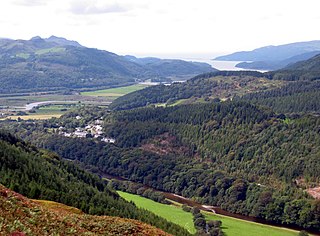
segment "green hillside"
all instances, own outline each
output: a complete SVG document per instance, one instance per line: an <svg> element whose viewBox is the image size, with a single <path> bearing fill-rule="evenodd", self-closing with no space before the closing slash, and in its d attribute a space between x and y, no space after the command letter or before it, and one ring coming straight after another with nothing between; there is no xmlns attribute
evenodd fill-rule
<svg viewBox="0 0 320 236"><path fill-rule="evenodd" d="M231 100L245 94L271 90L280 87L285 84L284 81L270 80L265 77L263 73L247 71L234 71L223 71L221 72L216 72L199 75L183 83L177 83L170 86L161 85L157 86L153 86L139 91L128 94L117 99L110 105L110 108L116 110L123 110L152 105L162 104L171 105L182 99L184 104L193 103L201 103L210 101Z"/></svg>
<svg viewBox="0 0 320 236"><path fill-rule="evenodd" d="M270 75L271 73L273 79L289 80L293 81L298 80L307 80L311 81L320 79L320 55L317 55L307 60L295 63L275 72L270 72Z"/></svg>
<svg viewBox="0 0 320 236"><path fill-rule="evenodd" d="M23 141L5 132L0 131L0 136L0 183L19 193L34 199L41 199L50 200L58 202L81 209L85 213L100 215L118 216L128 218L137 219L153 225L171 233L179 235L189 235L186 231L147 211L137 209L135 205L124 200L114 191L106 187L106 184L100 179L80 169L70 162L64 161L54 154L49 152L40 150L23 142Z"/></svg>
<svg viewBox="0 0 320 236"><path fill-rule="evenodd" d="M0 46L0 79L1 85L0 92L5 93L28 92L58 90L89 88L106 88L135 83L137 81L151 79L159 81L171 81L171 79L182 76L187 78L200 73L215 71L210 65L176 60L160 60L153 64L142 65L110 52L96 49L83 47L75 42L53 36L48 39L43 39L39 37L35 37L30 40L2 40Z"/></svg>
<svg viewBox="0 0 320 236"><path fill-rule="evenodd" d="M64 116L58 120L47 121L36 125L30 122L19 123L18 132L36 145L58 152L62 157L80 161L93 171L119 176L154 187L154 188L186 196L205 204L219 206L228 211L257 217L276 223L295 225L309 229L319 230L319 202L306 194L305 189L315 186L320 182L318 158L320 154L319 117L306 115L289 119L246 102L224 102L183 105L164 108L144 108L108 113L102 110L82 111ZM86 121L105 115L105 133L116 140L115 144L108 144L90 139L70 138L54 134L53 130L66 124L78 127L74 117L79 113ZM45 123L46 129L42 128Z"/></svg>

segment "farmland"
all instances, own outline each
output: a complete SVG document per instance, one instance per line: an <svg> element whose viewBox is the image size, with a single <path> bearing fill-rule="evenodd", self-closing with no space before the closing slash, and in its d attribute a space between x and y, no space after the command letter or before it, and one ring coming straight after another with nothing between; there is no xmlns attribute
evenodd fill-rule
<svg viewBox="0 0 320 236"><path fill-rule="evenodd" d="M0 98L0 114L3 112L2 119L10 118L11 119L16 119L20 118L25 120L34 119L48 119L54 117L59 117L69 110L74 109L82 105L108 105L115 99L128 93L142 89L149 85L136 84L134 85L95 91L85 92L80 93L76 92L68 94L62 92L52 93L42 93L38 94L34 93L26 94L12 94L2 95ZM40 102L47 102L49 104L41 105L29 112L25 110L26 105Z"/></svg>
<svg viewBox="0 0 320 236"><path fill-rule="evenodd" d="M88 96L94 96L116 98L132 92L140 90L144 88L148 87L148 85L139 84L135 84L135 85L120 87L107 89L101 90L92 91L88 92L82 92L81 95Z"/></svg>

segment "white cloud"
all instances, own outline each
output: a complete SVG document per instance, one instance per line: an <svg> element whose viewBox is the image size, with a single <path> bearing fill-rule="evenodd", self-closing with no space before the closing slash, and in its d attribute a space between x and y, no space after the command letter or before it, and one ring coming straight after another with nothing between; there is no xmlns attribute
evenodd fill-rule
<svg viewBox="0 0 320 236"><path fill-rule="evenodd" d="M13 3L17 5L25 6L29 7L42 6L46 5L46 0L14 0Z"/></svg>
<svg viewBox="0 0 320 236"><path fill-rule="evenodd" d="M129 8L125 5L120 4L116 1L111 1L103 2L95 0L87 1L89 0L75 0L70 3L70 9L69 9L73 14L86 15L97 14L114 13L125 12L129 10Z"/></svg>
<svg viewBox="0 0 320 236"><path fill-rule="evenodd" d="M299 0L223 0L163 0L159 1L151 0L8 0L1 2L0 15L0 37L21 38L27 39L37 35L48 37L52 35L60 36L75 40L86 46L95 47L122 54L133 53L205 53L226 51L230 52L238 50L249 50L261 46L272 45L301 41L320 39L320 31L315 30L320 23L318 8L318 0L303 1ZM40 7L25 7L27 6L42 6Z"/></svg>

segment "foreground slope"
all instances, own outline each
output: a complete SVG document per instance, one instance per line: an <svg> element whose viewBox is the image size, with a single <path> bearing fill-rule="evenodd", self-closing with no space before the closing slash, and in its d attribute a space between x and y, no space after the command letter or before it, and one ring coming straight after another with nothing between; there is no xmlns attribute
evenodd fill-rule
<svg viewBox="0 0 320 236"><path fill-rule="evenodd" d="M0 183L13 190L31 198L56 201L71 206L81 209L83 212L91 214L117 216L135 219L154 225L176 235L188 235L187 231L182 229L178 226L170 223L163 219L147 211L138 208L133 204L128 202L123 199L115 192L107 187L105 182L98 178L78 168L71 162L62 161L59 157L49 152L40 150L5 132L0 131Z"/></svg>
<svg viewBox="0 0 320 236"><path fill-rule="evenodd" d="M169 234L143 223L137 221L115 217L103 216L94 216L85 214L75 208L71 208L65 205L53 202L35 201L29 199L6 188L0 184L0 235L7 235L13 234L18 235L139 235L143 236L156 235L169 235Z"/></svg>

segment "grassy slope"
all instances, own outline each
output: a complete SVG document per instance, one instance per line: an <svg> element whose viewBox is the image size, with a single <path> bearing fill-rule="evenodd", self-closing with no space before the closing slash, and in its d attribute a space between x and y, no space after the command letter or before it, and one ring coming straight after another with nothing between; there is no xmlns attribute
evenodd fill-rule
<svg viewBox="0 0 320 236"><path fill-rule="evenodd" d="M137 84L129 86L114 88L102 90L98 90L94 91L86 92L81 93L81 95L88 96L98 96L115 97L119 97L132 92L140 90L144 88L148 87L148 85Z"/></svg>
<svg viewBox="0 0 320 236"><path fill-rule="evenodd" d="M21 195L7 189L0 185L0 235L139 235L144 236L155 235L169 235L162 231L138 221L115 217L103 216L95 216L84 214L76 208L69 207L62 204L48 201L32 201L26 198Z"/></svg>
<svg viewBox="0 0 320 236"><path fill-rule="evenodd" d="M136 195L118 191L118 194L125 199L129 201L133 201L138 207L146 209L164 218L185 228L191 233L195 233L196 232L194 227L192 214L184 211L180 208L175 206L162 204L143 197Z"/></svg>
<svg viewBox="0 0 320 236"><path fill-rule="evenodd" d="M215 214L205 213L206 218L209 220L221 220L222 222L223 232L228 236L296 236L298 232L282 228L265 225L246 221L224 216ZM184 211L180 208L173 206L166 205L155 202L149 199L144 198L140 196L124 192L118 191L119 195L129 201L133 201L137 206L148 210L167 219L184 227L194 234L195 228L189 225L193 225L192 218L192 214Z"/></svg>

